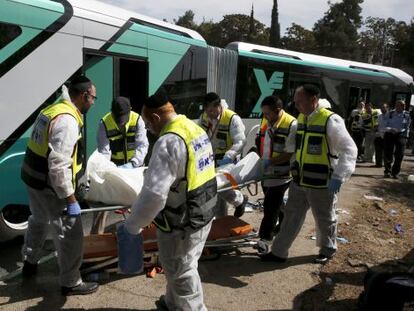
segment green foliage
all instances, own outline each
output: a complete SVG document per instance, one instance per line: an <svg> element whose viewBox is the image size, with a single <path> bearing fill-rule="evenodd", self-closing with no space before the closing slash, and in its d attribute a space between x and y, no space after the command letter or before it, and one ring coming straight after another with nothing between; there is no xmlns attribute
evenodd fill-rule
<svg viewBox="0 0 414 311"><path fill-rule="evenodd" d="M281 46L286 49L291 50L302 52L308 52L308 53L316 51L316 41L313 32L310 30L306 29L298 24L292 23L292 25L286 29L286 34L281 40Z"/></svg>
<svg viewBox="0 0 414 311"><path fill-rule="evenodd" d="M341 2L333 4L329 2L330 7L323 17L323 18L317 21L313 29L315 38L318 46L318 53L324 55L341 58L350 59L357 57L357 50L358 30L362 23L362 19L361 14L362 10L360 5L364 0L344 0Z"/></svg>

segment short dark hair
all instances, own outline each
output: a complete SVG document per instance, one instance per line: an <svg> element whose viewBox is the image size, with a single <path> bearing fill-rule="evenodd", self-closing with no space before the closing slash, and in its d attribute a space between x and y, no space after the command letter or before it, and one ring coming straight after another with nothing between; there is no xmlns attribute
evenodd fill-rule
<svg viewBox="0 0 414 311"><path fill-rule="evenodd" d="M221 100L218 94L213 92L209 92L211 93L206 94L204 98L203 105L203 107L205 107L211 104L212 104L215 106L221 105L220 104Z"/></svg>
<svg viewBox="0 0 414 311"><path fill-rule="evenodd" d="M69 94L70 97L74 97L86 92L91 88L93 84L91 80L82 74L81 76L78 76L71 80L68 90Z"/></svg>
<svg viewBox="0 0 414 311"><path fill-rule="evenodd" d="M272 95L270 96L266 96L268 97L264 98L261 104L261 107L265 106L269 106L271 109L275 109L278 107L282 107L283 109L283 103L281 99L276 95Z"/></svg>
<svg viewBox="0 0 414 311"><path fill-rule="evenodd" d="M170 102L170 98L167 92L164 88L165 87L161 87L161 88L151 96L148 97L144 102L144 106L148 108L155 109L159 108L165 105L169 102Z"/></svg>
<svg viewBox="0 0 414 311"><path fill-rule="evenodd" d="M312 84L304 84L298 87L301 88L302 88L306 95L310 96L308 97L314 96L318 98L320 97L320 91L318 87L316 85Z"/></svg>

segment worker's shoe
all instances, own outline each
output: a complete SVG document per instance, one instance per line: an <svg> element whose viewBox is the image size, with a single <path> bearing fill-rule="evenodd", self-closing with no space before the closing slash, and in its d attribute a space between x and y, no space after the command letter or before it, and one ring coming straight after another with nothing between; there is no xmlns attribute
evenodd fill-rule
<svg viewBox="0 0 414 311"><path fill-rule="evenodd" d="M327 263L331 258L332 260L333 255L327 256L329 255L320 254L315 258L314 263L319 264L323 264Z"/></svg>
<svg viewBox="0 0 414 311"><path fill-rule="evenodd" d="M157 310L162 311L167 311L169 310L167 304L165 300L165 295L163 295L155 302L157 309Z"/></svg>
<svg viewBox="0 0 414 311"><path fill-rule="evenodd" d="M398 179L398 175L394 174L392 176L393 179Z"/></svg>
<svg viewBox="0 0 414 311"><path fill-rule="evenodd" d="M288 260L285 258L279 257L270 252L271 253L269 253L262 255L257 255L260 257L261 261L266 262L273 262L280 263L284 263Z"/></svg>
<svg viewBox="0 0 414 311"><path fill-rule="evenodd" d="M243 195L243 201L240 205L235 208L234 215L235 217L240 218L245 212L245 208L248 201L248 197L247 195Z"/></svg>
<svg viewBox="0 0 414 311"><path fill-rule="evenodd" d="M24 263L22 270L22 274L23 278L30 278L37 274L37 270L38 264L33 264L25 260Z"/></svg>
<svg viewBox="0 0 414 311"><path fill-rule="evenodd" d="M384 178L391 178L391 175L388 173L384 173Z"/></svg>
<svg viewBox="0 0 414 311"><path fill-rule="evenodd" d="M99 286L98 283L94 282L83 282L78 285L73 287L67 287L61 286L61 291L62 295L66 296L75 295L85 295L93 293L97 291Z"/></svg>

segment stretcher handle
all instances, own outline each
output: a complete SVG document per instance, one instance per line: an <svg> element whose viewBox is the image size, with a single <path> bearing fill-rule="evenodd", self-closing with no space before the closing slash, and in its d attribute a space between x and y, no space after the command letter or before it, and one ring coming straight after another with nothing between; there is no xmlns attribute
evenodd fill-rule
<svg viewBox="0 0 414 311"><path fill-rule="evenodd" d="M261 180L251 180L237 185L237 187L235 188L232 186L227 187L217 190L218 193L224 192L229 190L240 189L245 187L249 185L255 183L257 183Z"/></svg>
<svg viewBox="0 0 414 311"><path fill-rule="evenodd" d="M116 206L109 206L93 208L85 209L81 209L81 214L84 214L92 212L110 211L112 211L122 209L126 209L131 207L129 206L124 206L118 205Z"/></svg>

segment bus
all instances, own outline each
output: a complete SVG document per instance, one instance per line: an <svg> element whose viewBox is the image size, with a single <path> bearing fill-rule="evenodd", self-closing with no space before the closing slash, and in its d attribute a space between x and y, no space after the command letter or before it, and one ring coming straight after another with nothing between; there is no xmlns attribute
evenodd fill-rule
<svg viewBox="0 0 414 311"><path fill-rule="evenodd" d="M200 107L205 94L211 91L217 92L244 120L248 137L245 152L252 148L260 115L260 104L263 98L276 93L287 103L292 104L294 88L305 82L320 85L322 96L331 102L334 111L345 117L358 100L362 99L376 103L403 99L408 103L411 97L413 81L412 77L398 69L336 59L238 42L232 43L224 48L209 46L202 36L194 31L93 0L1 0L0 5L0 110L2 118L0 130L0 241L8 240L23 234L27 227L27 219L30 214L26 189L20 178L20 170L32 125L40 110L56 101L61 95L62 86L81 73L86 74L96 85L98 98L85 117L84 137L86 148L86 159L96 148L96 134L99 121L110 109L113 96L129 96L134 111L140 112L144 99L162 87L167 90L178 113L182 113L193 119L198 118L201 112Z"/></svg>

